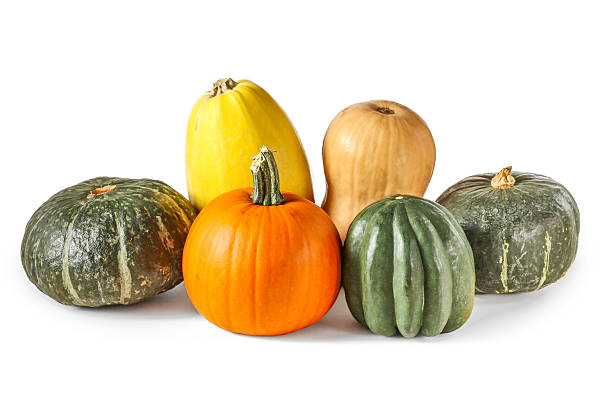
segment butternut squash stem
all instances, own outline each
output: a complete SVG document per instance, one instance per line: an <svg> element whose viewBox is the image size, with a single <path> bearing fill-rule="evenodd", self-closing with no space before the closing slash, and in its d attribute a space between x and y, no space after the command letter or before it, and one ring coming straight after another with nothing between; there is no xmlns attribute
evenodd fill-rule
<svg viewBox="0 0 612 408"><path fill-rule="evenodd" d="M391 115L395 113L392 109L385 107L380 106L375 110L378 112L387 115Z"/></svg>
<svg viewBox="0 0 612 408"><path fill-rule="evenodd" d="M277 166L272 152L266 146L262 146L258 155L254 158L250 169L253 176L253 184L254 188L251 196L252 202L257 205L275 206L281 204L286 201L280 190L280 184Z"/></svg>

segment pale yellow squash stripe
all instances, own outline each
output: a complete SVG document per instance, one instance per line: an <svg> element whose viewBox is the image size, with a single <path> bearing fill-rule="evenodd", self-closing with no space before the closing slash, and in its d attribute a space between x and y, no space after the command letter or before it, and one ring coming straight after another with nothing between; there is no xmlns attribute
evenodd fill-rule
<svg viewBox="0 0 612 408"><path fill-rule="evenodd" d="M295 193L313 201L314 199L309 168L302 145L291 123L280 107L266 91L252 82L242 80L233 89L212 98L210 92L201 97L194 107L189 121L186 144L186 161L187 183L190 199L195 206L199 210L220 194L239 188L252 187L252 176L250 170L252 159L263 145L274 151L279 171L281 190Z"/></svg>

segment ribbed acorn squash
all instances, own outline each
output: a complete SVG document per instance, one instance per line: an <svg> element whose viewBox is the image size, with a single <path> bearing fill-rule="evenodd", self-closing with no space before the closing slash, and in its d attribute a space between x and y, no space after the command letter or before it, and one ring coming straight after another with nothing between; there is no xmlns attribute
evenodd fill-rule
<svg viewBox="0 0 612 408"><path fill-rule="evenodd" d="M476 291L483 293L502 293L523 292L537 290L554 282L564 275L576 256L580 223L579 211L575 200L565 187L546 176L531 173L511 172L511 166L498 172L475 175L464 179L447 189L437 200L453 214L465 231L473 250L476 268Z"/></svg>
<svg viewBox="0 0 612 408"><path fill-rule="evenodd" d="M475 275L472 253L464 232L448 210L438 204L422 198L403 195L392 195L369 205L358 214L349 228L343 254L342 278L347 302L352 315L363 325L375 333L390 336L399 331L404 337L412 337L420 333L426 336L432 336L457 329L467 320L473 308Z"/></svg>
<svg viewBox="0 0 612 408"><path fill-rule="evenodd" d="M163 182L154 180L99 177L85 181L56 193L34 213L26 227L21 249L22 263L28 277L40 290L60 303L93 307L106 305L135 303L172 288L182 281L181 263L183 247L191 224L196 214L188 200Z"/></svg>

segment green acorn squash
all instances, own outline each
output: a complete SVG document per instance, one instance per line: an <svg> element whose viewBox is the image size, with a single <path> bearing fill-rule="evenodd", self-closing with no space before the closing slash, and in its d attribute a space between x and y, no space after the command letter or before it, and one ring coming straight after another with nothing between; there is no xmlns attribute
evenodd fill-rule
<svg viewBox="0 0 612 408"><path fill-rule="evenodd" d="M182 281L181 263L183 246L196 212L187 199L164 183L156 180L99 177L85 181L56 193L34 213L27 225L21 247L21 259L28 278L43 292L60 303L93 307L116 304L132 304L172 288Z"/></svg>
<svg viewBox="0 0 612 408"><path fill-rule="evenodd" d="M343 254L342 276L346 299L350 310L355 319L375 333L390 336L399 331L404 337L412 337L420 333L426 336L432 336L457 329L467 320L473 307L475 275L471 249L463 231L451 214L443 207L426 199L404 195L392 195L371 204L361 211L353 221L348 231Z"/></svg>
<svg viewBox="0 0 612 408"><path fill-rule="evenodd" d="M483 293L507 293L533 291L553 283L565 274L575 257L577 250L580 221L579 211L575 200L566 188L548 177L531 173L511 172L510 166L497 173L481 174L466 178L447 189L437 200L453 214L465 231L473 250L476 268L476 291Z"/></svg>

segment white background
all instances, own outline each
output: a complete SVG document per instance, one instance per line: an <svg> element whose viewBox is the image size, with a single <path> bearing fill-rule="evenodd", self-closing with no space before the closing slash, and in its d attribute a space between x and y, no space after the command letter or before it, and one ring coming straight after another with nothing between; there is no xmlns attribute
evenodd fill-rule
<svg viewBox="0 0 612 408"><path fill-rule="evenodd" d="M417 2L229 2L4 1L0 7L0 120L2 181L0 395L3 406L187 406L415 406L503 406L606 405L610 384L610 209L610 139L612 135L612 13L604 1L499 2L485 1ZM94 310L63 306L46 297L28 281L20 263L19 249L24 227L33 211L56 191L97 175L161 179L185 194L184 141L188 116L194 102L217 78L251 79L266 89L286 111L300 135L310 163L317 203L323 199L325 185L321 157L322 138L332 117L348 104L374 99L390 99L411 107L428 122L438 147L436 169L426 197L434 200L449 185L473 173L496 171L510 163L517 170L547 174L571 190L581 208L582 226L577 259L563 280L534 294L477 297L471 318L459 331L433 338L386 338L365 332L349 315L342 292L330 313L315 326L283 337L259 338L230 334L208 323L191 305L182 285L143 304Z"/></svg>

